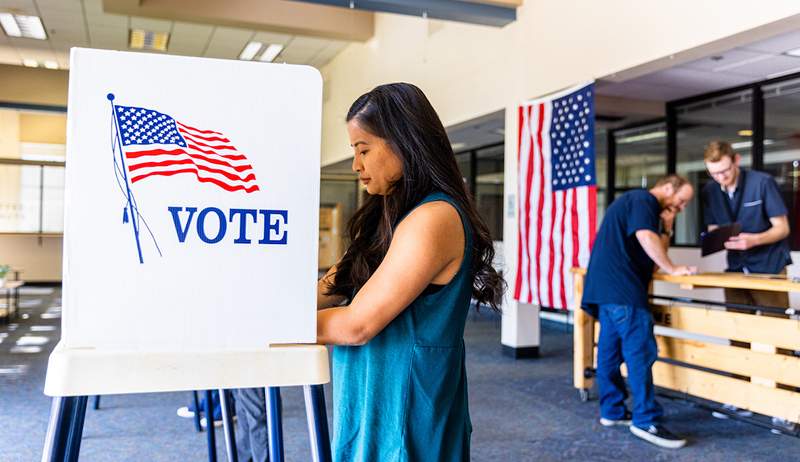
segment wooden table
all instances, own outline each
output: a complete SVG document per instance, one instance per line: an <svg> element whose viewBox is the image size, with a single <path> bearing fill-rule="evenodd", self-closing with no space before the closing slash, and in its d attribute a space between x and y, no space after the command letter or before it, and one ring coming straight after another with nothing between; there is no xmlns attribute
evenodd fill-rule
<svg viewBox="0 0 800 462"><path fill-rule="evenodd" d="M17 280L18 281L6 281L4 285L0 287L0 291L4 291L6 295L6 307L3 314L3 319L6 324L17 314L19 307L19 288L23 286L26 282Z"/></svg>
<svg viewBox="0 0 800 462"><path fill-rule="evenodd" d="M785 351L800 351L800 322L795 314L800 310L790 309L782 316L770 316L747 313L725 311L722 302L681 298L655 297L651 303L660 358L653 367L654 383L659 387L717 402L730 404L769 416L781 417L792 422L800 422L800 383L800 357L788 355ZM593 318L580 308L585 269L572 269L575 276L574 338L574 384L584 401L593 383L599 326ZM685 289L700 288L737 288L800 293L800 283L773 275L730 273L704 273L690 276L655 275L653 280L676 284ZM681 331L680 338L665 328ZM731 345L732 340L739 345L748 344L749 348Z"/></svg>

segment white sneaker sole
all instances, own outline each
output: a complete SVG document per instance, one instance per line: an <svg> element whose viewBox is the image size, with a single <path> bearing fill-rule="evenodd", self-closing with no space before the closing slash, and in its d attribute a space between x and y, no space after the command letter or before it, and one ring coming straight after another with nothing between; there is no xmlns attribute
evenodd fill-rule
<svg viewBox="0 0 800 462"><path fill-rule="evenodd" d="M660 447L671 449L678 449L686 445L686 440L666 440L650 433L647 431L631 425L630 430L634 435L650 443Z"/></svg>
<svg viewBox="0 0 800 462"><path fill-rule="evenodd" d="M601 425L606 427L619 426L630 426L632 422L631 420L615 420L603 418L601 416L600 421Z"/></svg>

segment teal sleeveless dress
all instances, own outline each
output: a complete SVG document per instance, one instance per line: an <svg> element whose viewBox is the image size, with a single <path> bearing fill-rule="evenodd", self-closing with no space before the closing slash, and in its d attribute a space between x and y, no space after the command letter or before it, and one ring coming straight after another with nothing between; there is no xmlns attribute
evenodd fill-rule
<svg viewBox="0 0 800 462"><path fill-rule="evenodd" d="M465 249L462 263L455 277L445 286L430 286L376 336L363 346L334 346L332 358L333 384L333 460L339 462L359 461L382 462L407 461L469 461L471 428L468 406L463 333L470 303L472 286L471 267L473 237L469 221L452 198L442 193L431 193L416 206L435 201L446 201L458 210L465 233Z"/></svg>

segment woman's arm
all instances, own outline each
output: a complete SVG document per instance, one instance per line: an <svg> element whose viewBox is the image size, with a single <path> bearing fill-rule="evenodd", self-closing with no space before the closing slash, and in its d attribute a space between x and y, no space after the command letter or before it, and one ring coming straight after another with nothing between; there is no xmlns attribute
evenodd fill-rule
<svg viewBox="0 0 800 462"><path fill-rule="evenodd" d="M432 202L420 206L405 218L396 229L386 256L375 272L356 295L349 306L332 308L318 311L317 330L318 343L360 345L369 341L396 317L433 281L447 283L457 273L464 253L464 232L460 217L454 207L445 202Z"/></svg>
<svg viewBox="0 0 800 462"><path fill-rule="evenodd" d="M341 304L346 298L346 297L339 295L328 295L326 294L329 283L333 281L334 274L336 273L336 264L327 271L327 273L318 281L317 290L317 309L319 310Z"/></svg>

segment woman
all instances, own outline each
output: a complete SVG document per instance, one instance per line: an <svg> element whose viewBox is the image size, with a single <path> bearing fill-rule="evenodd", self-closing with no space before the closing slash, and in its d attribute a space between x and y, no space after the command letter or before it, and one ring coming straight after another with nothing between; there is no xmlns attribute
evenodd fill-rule
<svg viewBox="0 0 800 462"><path fill-rule="evenodd" d="M370 197L349 223L350 246L342 259L320 281L318 288L318 342L335 345L332 360L334 396L333 454L336 461L468 460L471 428L468 410L463 333L471 298L496 310L505 285L491 265L494 252L490 236L467 194L447 136L439 118L424 94L412 84L399 83L379 86L355 100L347 115L347 127L354 154L352 169L358 173Z"/></svg>

